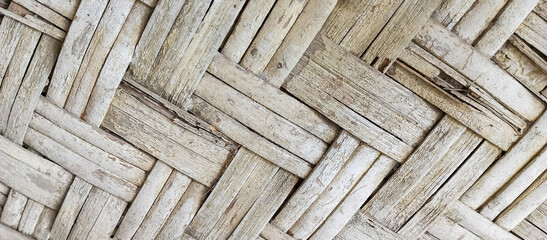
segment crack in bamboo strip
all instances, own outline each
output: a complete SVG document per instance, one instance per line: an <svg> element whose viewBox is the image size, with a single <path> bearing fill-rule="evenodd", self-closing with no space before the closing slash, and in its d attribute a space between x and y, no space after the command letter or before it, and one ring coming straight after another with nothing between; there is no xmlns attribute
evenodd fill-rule
<svg viewBox="0 0 547 240"><path fill-rule="evenodd" d="M382 30L369 47L361 58L366 62L370 64L381 72L385 73L405 48L412 40L433 13L436 8L440 5L441 0L420 0L416 1L405 1L399 6L394 14L389 20Z"/></svg>
<svg viewBox="0 0 547 240"><path fill-rule="evenodd" d="M465 103L458 101L451 97L446 95L444 91L435 86L432 86L417 73L402 63L397 62L387 74L403 85L412 90L425 99L432 102L443 111L485 138L503 150L508 150L511 145L519 138L518 134L510 125L498 118L490 116L483 112Z"/></svg>
<svg viewBox="0 0 547 240"><path fill-rule="evenodd" d="M545 107L544 103L531 93L506 72L501 69L493 63L487 57L470 46L462 43L461 39L437 23L430 20L418 34L415 39L419 45L423 47L469 78L473 84L480 86L493 95L493 97L528 121L534 121L541 113Z"/></svg>

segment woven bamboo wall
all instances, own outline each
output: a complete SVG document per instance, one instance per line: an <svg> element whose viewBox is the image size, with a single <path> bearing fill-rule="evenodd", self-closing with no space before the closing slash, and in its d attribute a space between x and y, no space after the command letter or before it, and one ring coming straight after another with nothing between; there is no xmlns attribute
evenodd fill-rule
<svg viewBox="0 0 547 240"><path fill-rule="evenodd" d="M0 0L0 239L286 239L547 239L547 0L113 0Z"/></svg>

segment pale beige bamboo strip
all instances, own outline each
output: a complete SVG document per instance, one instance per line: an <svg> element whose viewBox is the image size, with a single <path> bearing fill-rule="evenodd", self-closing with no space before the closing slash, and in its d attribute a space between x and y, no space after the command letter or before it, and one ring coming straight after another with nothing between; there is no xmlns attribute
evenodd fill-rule
<svg viewBox="0 0 547 240"><path fill-rule="evenodd" d="M82 0L76 13L76 21L73 21L62 46L51 80L48 90L47 97L53 100L54 103L59 106L64 106L77 73L93 35L107 4L107 0Z"/></svg>

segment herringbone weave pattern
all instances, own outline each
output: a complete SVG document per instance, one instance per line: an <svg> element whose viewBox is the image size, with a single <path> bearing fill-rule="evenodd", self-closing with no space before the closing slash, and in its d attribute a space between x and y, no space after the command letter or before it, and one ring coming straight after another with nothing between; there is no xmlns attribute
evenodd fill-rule
<svg viewBox="0 0 547 240"><path fill-rule="evenodd" d="M0 0L0 239L168 239L402 239L547 239L547 0Z"/></svg>

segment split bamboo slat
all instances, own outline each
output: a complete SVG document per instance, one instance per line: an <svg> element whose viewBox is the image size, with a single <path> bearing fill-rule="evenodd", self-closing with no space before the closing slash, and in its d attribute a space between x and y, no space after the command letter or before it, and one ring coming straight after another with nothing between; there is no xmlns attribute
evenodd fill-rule
<svg viewBox="0 0 547 240"><path fill-rule="evenodd" d="M249 239L253 240L408 239L440 240L465 239L547 239L547 0L0 0L0 240L151 239Z"/></svg>

